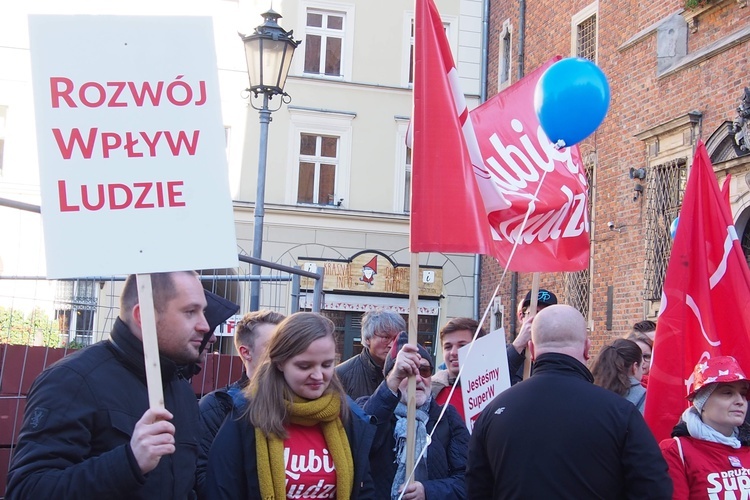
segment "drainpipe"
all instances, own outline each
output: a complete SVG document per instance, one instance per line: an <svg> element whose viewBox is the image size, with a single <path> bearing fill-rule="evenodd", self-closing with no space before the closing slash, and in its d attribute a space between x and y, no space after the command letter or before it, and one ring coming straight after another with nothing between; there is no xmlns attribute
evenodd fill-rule
<svg viewBox="0 0 750 500"><path fill-rule="evenodd" d="M487 99L488 65L489 43L489 30L490 4L491 0L483 0L483 12L481 40L482 40L481 53L480 94L480 103L484 103ZM474 284L473 305L474 319L479 320L483 313L480 309L480 298L481 288L480 284L481 264L481 255L475 255L474 262L474 275L473 273Z"/></svg>
<svg viewBox="0 0 750 500"><path fill-rule="evenodd" d="M524 69L525 49L525 24L526 4L526 0L519 0L519 16L518 39L518 80L522 79L525 73ZM511 283L510 318L509 329L513 338L515 338L517 331L517 321L516 314L518 301L517 298L518 292L519 272L511 272Z"/></svg>

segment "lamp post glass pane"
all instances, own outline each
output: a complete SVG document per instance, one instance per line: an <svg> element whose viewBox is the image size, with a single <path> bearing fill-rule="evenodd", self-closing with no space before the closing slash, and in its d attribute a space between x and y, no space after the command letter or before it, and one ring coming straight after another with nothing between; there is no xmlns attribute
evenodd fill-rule
<svg viewBox="0 0 750 500"><path fill-rule="evenodd" d="M248 75L251 88L261 84L261 71L260 67L261 61L261 38L249 38L244 41L245 52L248 71Z"/></svg>
<svg viewBox="0 0 750 500"><path fill-rule="evenodd" d="M277 41L260 37L246 40L245 47L250 87L275 88L277 92L281 94L291 63L291 56L293 52L288 41L284 40Z"/></svg>

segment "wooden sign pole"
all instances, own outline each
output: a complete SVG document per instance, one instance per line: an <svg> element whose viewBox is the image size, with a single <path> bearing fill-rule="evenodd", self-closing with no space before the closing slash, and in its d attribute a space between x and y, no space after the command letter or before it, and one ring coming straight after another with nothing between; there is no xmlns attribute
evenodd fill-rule
<svg viewBox="0 0 750 500"><path fill-rule="evenodd" d="M155 312L150 274L136 274L138 293L145 366L149 400L149 408L154 409L165 409L156 327Z"/></svg>
<svg viewBox="0 0 750 500"><path fill-rule="evenodd" d="M533 272L532 287L530 301L527 311L529 316L535 315L537 310L540 272ZM531 358L531 352L527 345L526 349L523 374L523 380L529 379L532 361Z"/></svg>
<svg viewBox="0 0 750 500"><path fill-rule="evenodd" d="M416 420L416 376L413 375L408 378L407 399L407 430L406 453L406 471L407 479L411 474L411 478L404 487L405 488L414 481L413 475L410 473L414 470L415 460L415 442ZM417 345L418 341L418 305L419 283L419 253L411 253L409 291L409 313L408 336L408 343L412 345Z"/></svg>

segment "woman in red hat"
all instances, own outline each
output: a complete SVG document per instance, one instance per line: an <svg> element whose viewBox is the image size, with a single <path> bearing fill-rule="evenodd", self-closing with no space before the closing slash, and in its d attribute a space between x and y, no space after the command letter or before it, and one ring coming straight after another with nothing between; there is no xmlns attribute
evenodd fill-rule
<svg viewBox="0 0 750 500"><path fill-rule="evenodd" d="M674 499L703 499L750 498L750 449L745 421L748 405L747 397L750 383L735 359L730 356L719 356L702 361L695 367L693 389L687 398L692 404L683 414L672 434L673 438L662 441L660 447L669 467L669 473L674 483Z"/></svg>

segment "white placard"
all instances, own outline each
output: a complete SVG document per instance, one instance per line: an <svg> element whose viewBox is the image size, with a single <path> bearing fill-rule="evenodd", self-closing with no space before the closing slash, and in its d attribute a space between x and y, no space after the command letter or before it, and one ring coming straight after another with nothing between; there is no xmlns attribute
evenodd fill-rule
<svg viewBox="0 0 750 500"><path fill-rule="evenodd" d="M461 374L461 388L465 419L467 427L471 433L475 422L482 410L486 406L500 393L510 387L510 382L504 330L501 328L490 333L474 342L462 347L458 350L459 364L463 370Z"/></svg>
<svg viewBox="0 0 750 500"><path fill-rule="evenodd" d="M48 278L60 278L234 267L238 265L233 212L229 188L212 21L209 17L69 16L29 15L29 29L44 231Z"/></svg>

